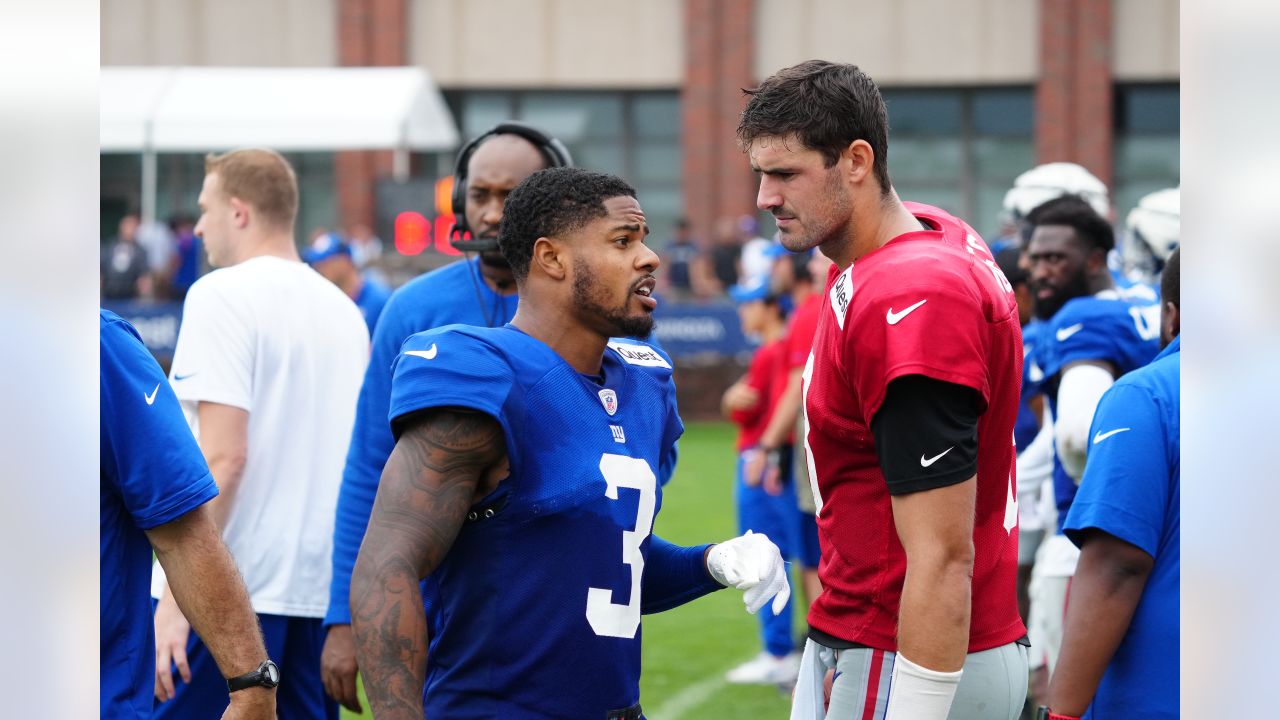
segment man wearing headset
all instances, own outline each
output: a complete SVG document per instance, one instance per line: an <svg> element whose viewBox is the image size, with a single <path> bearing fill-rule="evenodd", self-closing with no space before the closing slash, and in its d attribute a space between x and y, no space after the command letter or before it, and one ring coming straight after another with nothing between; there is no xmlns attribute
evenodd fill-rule
<svg viewBox="0 0 1280 720"><path fill-rule="evenodd" d="M468 253L467 258L418 277L398 289L386 304L373 335L370 363L363 382L337 506L330 601L324 622L328 630L322 654L322 675L327 693L350 710L362 712L356 689L357 666L350 614L350 580L356 557L366 531L383 468L395 444L388 420L393 362L406 338L416 333L455 323L492 327L502 326L513 318L517 304L515 276L496 245L506 195L527 176L546 167L572 166L572 158L563 143L528 125L511 121L498 124L466 145L459 153L454 175L453 209L457 222L452 232L455 247Z"/></svg>

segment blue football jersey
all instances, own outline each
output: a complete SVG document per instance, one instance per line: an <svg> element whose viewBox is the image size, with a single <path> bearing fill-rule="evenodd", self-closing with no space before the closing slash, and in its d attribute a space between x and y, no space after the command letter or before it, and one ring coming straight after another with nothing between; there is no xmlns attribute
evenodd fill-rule
<svg viewBox="0 0 1280 720"><path fill-rule="evenodd" d="M1014 430L1015 445L1019 454L1034 440L1040 429L1040 418L1036 416L1029 403L1030 399L1041 392L1040 384L1043 380L1041 370L1034 364L1034 350L1042 335L1044 323L1034 320L1022 327L1023 348L1024 352L1023 384L1021 388L1019 410Z"/></svg>
<svg viewBox="0 0 1280 720"><path fill-rule="evenodd" d="M350 580L355 561L368 524L382 470L395 444L387 420L392 378L392 364L405 340L415 333L457 323L483 326L504 324L514 316L518 300L516 295L498 295L479 276L479 258L452 263L411 280L393 293L373 325L370 360L357 401L356 415L337 504L329 607L325 619L325 625L350 623Z"/></svg>
<svg viewBox="0 0 1280 720"><path fill-rule="evenodd" d="M1149 363L1159 353L1160 311L1159 302L1143 293L1123 293L1119 291L1104 291L1096 295L1074 298L1066 303L1044 326L1035 349L1035 364L1043 378L1042 387L1048 397L1053 418L1057 420L1057 393L1063 367L1079 361L1106 361L1115 367L1118 378ZM1077 490L1076 483L1065 470L1055 448L1054 471L1055 500L1058 511L1058 528L1059 534Z"/></svg>
<svg viewBox="0 0 1280 720"><path fill-rule="evenodd" d="M104 718L140 718L152 716L155 652L150 593L153 552L144 531L174 521L217 495L218 489L164 373L144 345L134 328L114 313L100 309L100 715Z"/></svg>
<svg viewBox="0 0 1280 720"><path fill-rule="evenodd" d="M650 535L662 498L662 480L673 471L675 440L682 434L669 358L651 346L635 340L612 340L603 358L602 379L579 374L548 346L510 325L492 329L455 325L411 336L395 361L389 417L397 432L404 417L432 407L461 406L489 414L501 424L512 474L474 507L446 557L430 577L434 585L433 636L424 695L427 716L456 718L527 717L604 717L606 712L639 702L641 615L648 600L641 591L669 544ZM703 548L685 548L698 574L688 575L681 602L718 587L701 567Z"/></svg>

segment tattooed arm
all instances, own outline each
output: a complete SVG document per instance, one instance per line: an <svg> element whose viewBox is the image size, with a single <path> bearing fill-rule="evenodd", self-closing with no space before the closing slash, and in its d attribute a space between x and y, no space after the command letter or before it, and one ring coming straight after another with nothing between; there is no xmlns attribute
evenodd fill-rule
<svg viewBox="0 0 1280 720"><path fill-rule="evenodd" d="M426 672L427 628L419 581L439 566L455 539L471 504L488 494L507 473L502 430L492 416L460 408L441 408L416 416L400 437L383 471L369 525L351 577L352 619L358 661L373 714L380 720L399 718L418 720L423 719L423 688Z"/></svg>

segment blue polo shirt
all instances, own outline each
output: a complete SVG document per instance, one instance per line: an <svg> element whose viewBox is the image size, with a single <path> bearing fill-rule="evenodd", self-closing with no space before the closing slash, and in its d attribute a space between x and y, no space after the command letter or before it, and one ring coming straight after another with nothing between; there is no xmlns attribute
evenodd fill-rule
<svg viewBox="0 0 1280 720"><path fill-rule="evenodd" d="M1088 460L1081 485L1064 524L1065 534L1079 546L1083 529L1095 528L1134 545L1153 557L1155 562L1130 626L1104 674L1086 717L1101 720L1138 717L1162 719L1179 717L1180 675L1180 338L1176 338L1151 364L1124 376L1102 397L1093 420Z"/></svg>
<svg viewBox="0 0 1280 720"><path fill-rule="evenodd" d="M135 329L114 313L100 309L100 718L150 718L153 704L155 646L150 596L152 550L144 531L175 520L218 495L217 487L164 373L143 344Z"/></svg>

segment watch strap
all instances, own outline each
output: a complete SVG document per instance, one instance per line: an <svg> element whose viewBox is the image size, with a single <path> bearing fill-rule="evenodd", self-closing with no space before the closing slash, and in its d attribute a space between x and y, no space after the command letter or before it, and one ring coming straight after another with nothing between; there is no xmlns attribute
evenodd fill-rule
<svg viewBox="0 0 1280 720"><path fill-rule="evenodd" d="M227 679L228 692L233 692L254 687L274 688L278 685L279 669L271 660L266 660L254 670L242 675ZM275 670L274 679L271 670Z"/></svg>

